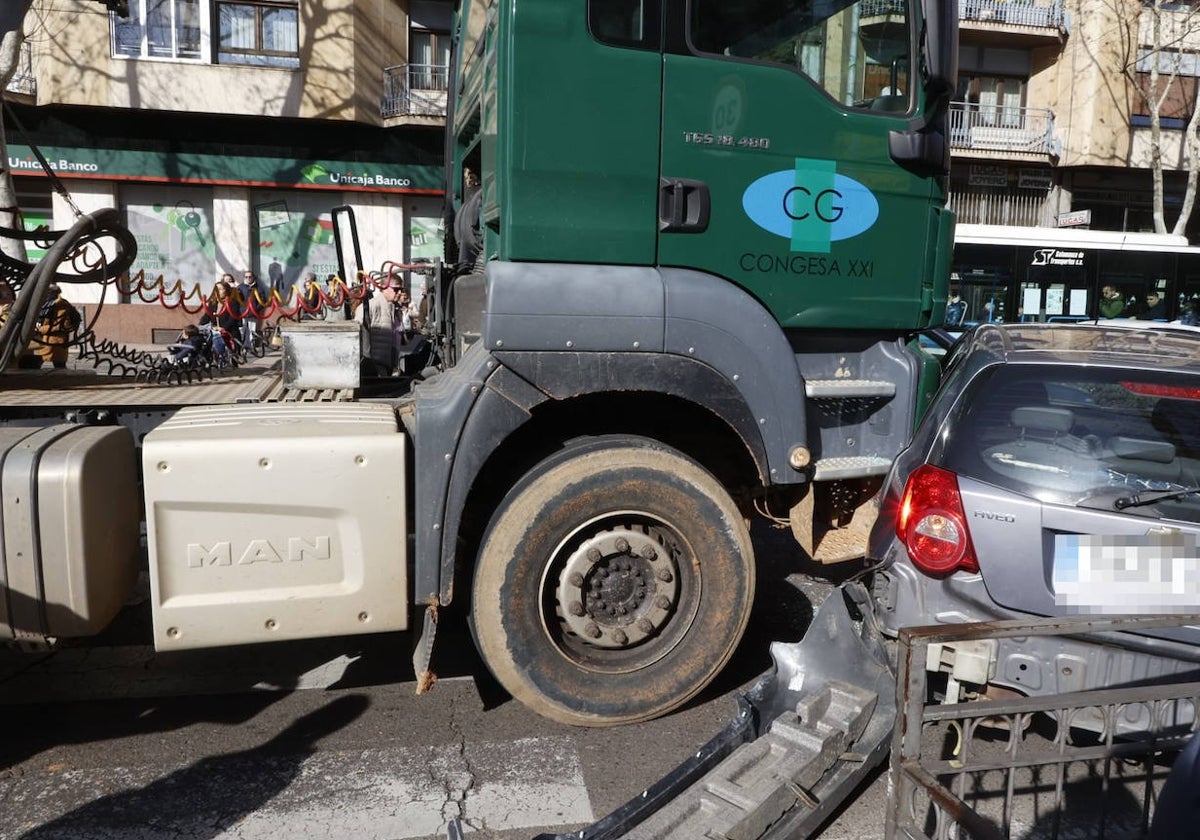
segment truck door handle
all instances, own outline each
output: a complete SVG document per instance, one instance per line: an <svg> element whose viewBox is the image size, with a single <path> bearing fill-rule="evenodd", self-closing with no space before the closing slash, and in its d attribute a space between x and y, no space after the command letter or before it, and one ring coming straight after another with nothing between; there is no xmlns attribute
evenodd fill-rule
<svg viewBox="0 0 1200 840"><path fill-rule="evenodd" d="M660 177L659 194L659 232L673 232L702 233L707 229L710 213L710 190L704 182L690 179Z"/></svg>

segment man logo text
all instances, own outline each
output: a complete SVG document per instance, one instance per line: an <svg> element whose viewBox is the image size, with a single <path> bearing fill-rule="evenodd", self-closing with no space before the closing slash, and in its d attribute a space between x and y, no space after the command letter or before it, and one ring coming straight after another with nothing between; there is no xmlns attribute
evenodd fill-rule
<svg viewBox="0 0 1200 840"><path fill-rule="evenodd" d="M319 536L311 538L289 537L286 542L263 539L250 540L247 544L235 546L230 541L220 541L209 546L191 542L187 547L187 565L191 568L214 566L246 565L258 563L281 563L285 561L326 560L331 558L331 540L329 536Z"/></svg>

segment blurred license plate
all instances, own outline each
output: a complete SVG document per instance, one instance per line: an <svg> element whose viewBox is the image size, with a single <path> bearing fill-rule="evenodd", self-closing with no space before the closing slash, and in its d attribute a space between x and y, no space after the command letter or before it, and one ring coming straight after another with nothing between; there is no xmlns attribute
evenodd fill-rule
<svg viewBox="0 0 1200 840"><path fill-rule="evenodd" d="M1200 557L1195 534L1171 531L1134 535L1055 535L1052 581L1056 603L1071 612L1136 614L1189 613L1200 611Z"/></svg>

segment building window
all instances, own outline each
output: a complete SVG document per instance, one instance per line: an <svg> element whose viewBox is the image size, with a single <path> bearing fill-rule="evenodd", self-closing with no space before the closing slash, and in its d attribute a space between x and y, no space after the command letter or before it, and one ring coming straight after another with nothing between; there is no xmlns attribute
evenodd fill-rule
<svg viewBox="0 0 1200 840"><path fill-rule="evenodd" d="M1197 80L1193 77L1177 76L1172 78L1165 75L1160 76L1158 80L1158 92L1152 91L1149 73L1136 73L1137 91L1134 95L1134 101L1130 121L1131 125L1143 127L1151 126L1151 110L1146 98L1151 96L1160 102L1159 108L1160 126L1165 129L1184 129L1195 108Z"/></svg>
<svg viewBox="0 0 1200 840"><path fill-rule="evenodd" d="M959 78L958 100L965 103L967 110L977 113L973 120L975 124L1019 129L1024 123L1025 79L1011 77L978 75L964 75Z"/></svg>
<svg viewBox="0 0 1200 840"><path fill-rule="evenodd" d="M448 82L447 77L450 47L450 34L414 29L410 32L410 46L409 83L412 89L446 91Z"/></svg>
<svg viewBox="0 0 1200 840"><path fill-rule="evenodd" d="M128 18L111 14L113 53L117 57L215 63L249 64L282 67L299 67L298 0L244 0L240 2L224 2L220 0L130 0Z"/></svg>
<svg viewBox="0 0 1200 840"><path fill-rule="evenodd" d="M111 14L114 54L120 57L165 59L184 61L202 61L207 34L201 0L130 0L128 18L121 18Z"/></svg>
<svg viewBox="0 0 1200 840"><path fill-rule="evenodd" d="M219 63L235 63L289 67L298 67L298 0L287 2L262 2L218 2Z"/></svg>
<svg viewBox="0 0 1200 840"><path fill-rule="evenodd" d="M1161 127L1168 129L1184 129L1195 108L1197 91L1197 77L1200 73L1200 55L1170 50L1156 51L1143 47L1140 51L1134 75L1136 87L1130 121L1133 126L1148 126L1152 123L1150 101L1157 101ZM1151 69L1157 58L1158 69L1157 89L1153 89L1151 83Z"/></svg>

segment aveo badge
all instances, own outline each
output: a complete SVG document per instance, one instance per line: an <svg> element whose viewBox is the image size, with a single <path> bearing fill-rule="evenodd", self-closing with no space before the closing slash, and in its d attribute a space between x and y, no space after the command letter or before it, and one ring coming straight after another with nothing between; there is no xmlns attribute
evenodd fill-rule
<svg viewBox="0 0 1200 840"><path fill-rule="evenodd" d="M837 173L833 161L796 158L795 170L782 170L761 177L749 185L743 195L743 208L747 216L764 230L790 240L791 251L829 253L831 243L857 236L872 227L879 215L879 202L868 188L855 180Z"/></svg>

